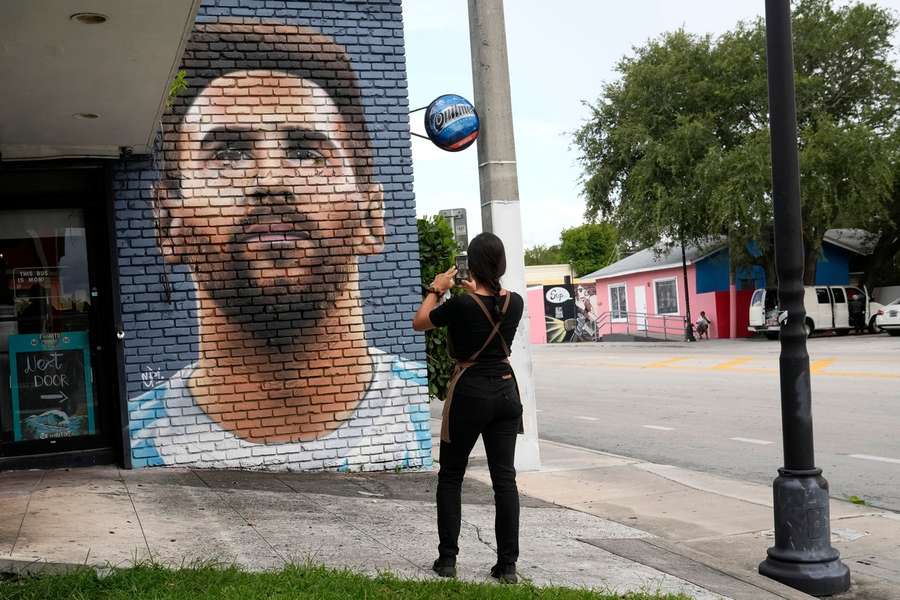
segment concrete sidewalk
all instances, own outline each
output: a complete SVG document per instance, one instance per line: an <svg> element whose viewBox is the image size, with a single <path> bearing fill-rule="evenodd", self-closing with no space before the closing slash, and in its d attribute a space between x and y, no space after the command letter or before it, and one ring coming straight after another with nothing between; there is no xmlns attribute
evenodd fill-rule
<svg viewBox="0 0 900 600"><path fill-rule="evenodd" d="M638 460L547 441L541 441L542 470L518 474L519 491L525 495L650 532L651 537L632 539L583 540L617 555L660 570L737 600L774 597L809 598L760 576L755 570L774 540L771 488L675 467ZM852 590L839 599L892 600L900 599L900 515L833 499L831 505L832 542L852 571ZM470 464L472 477L489 483L482 447L477 446Z"/></svg>
<svg viewBox="0 0 900 600"><path fill-rule="evenodd" d="M436 554L434 493L435 473L340 474L336 473L271 473L169 469L123 471L109 466L71 470L0 473L0 571L41 571L50 563L124 566L147 558L175 565L213 559L260 570L308 560L334 567L348 567L371 573L386 569L406 578L434 577L429 567ZM679 579L578 540L642 539L648 536L641 530L523 496L521 575L539 585L585 586L623 591L644 589L686 593L703 600L721 597ZM488 487L473 477L466 485L460 563L461 577L472 580L488 580L487 571L495 560L493 536L493 497Z"/></svg>
<svg viewBox="0 0 900 600"><path fill-rule="evenodd" d="M434 503L435 473L270 473L176 469L119 470L110 466L84 469L0 473L0 571L40 570L47 563L123 566L147 558L176 565L197 560L231 561L251 569L265 569L307 560L371 573L387 569L403 577L428 578L437 540ZM771 510L766 507L768 490L676 469L542 441L543 470L519 475L523 507L520 573L534 583L605 589L682 592L699 599L730 598L737 600L797 599L809 597L757 575L754 568L770 542ZM881 512L835 502L833 527L838 536L836 541L853 569L856 587L850 598L893 598L894 564L884 557L896 556L899 521ZM484 581L495 558L493 535L493 500L483 453L476 449L464 491L463 526L459 564L461 578Z"/></svg>

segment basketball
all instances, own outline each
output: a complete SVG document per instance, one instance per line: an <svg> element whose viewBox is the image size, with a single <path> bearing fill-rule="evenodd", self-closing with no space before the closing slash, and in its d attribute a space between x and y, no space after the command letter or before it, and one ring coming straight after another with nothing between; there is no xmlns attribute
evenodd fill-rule
<svg viewBox="0 0 900 600"><path fill-rule="evenodd" d="M439 97L430 103L425 112L425 130L430 140L441 149L452 152L456 152L466 149L478 138L480 123L479 118L473 105L463 97L453 94L447 94Z"/></svg>

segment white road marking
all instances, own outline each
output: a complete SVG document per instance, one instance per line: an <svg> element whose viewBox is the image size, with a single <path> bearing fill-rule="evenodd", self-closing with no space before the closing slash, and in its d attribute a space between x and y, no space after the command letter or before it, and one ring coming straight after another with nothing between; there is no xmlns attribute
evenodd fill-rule
<svg viewBox="0 0 900 600"><path fill-rule="evenodd" d="M900 464L900 459L861 454L853 454L849 457L866 460L882 462L890 463L895 464Z"/></svg>
<svg viewBox="0 0 900 600"><path fill-rule="evenodd" d="M775 442L751 438L735 437L732 438L728 438L731 440L746 443L760 445L770 445Z"/></svg>
<svg viewBox="0 0 900 600"><path fill-rule="evenodd" d="M674 429L675 428L661 426L651 425L643 425L644 428L655 430L664 431L673 431Z"/></svg>
<svg viewBox="0 0 900 600"><path fill-rule="evenodd" d="M574 418L582 420L591 421L598 421L599 419L597 418L585 416L575 416Z"/></svg>

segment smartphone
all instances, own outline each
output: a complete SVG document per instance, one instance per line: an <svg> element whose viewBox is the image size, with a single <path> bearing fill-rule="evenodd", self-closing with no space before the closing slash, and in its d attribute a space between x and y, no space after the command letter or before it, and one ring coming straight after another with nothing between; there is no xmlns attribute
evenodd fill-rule
<svg viewBox="0 0 900 600"><path fill-rule="evenodd" d="M456 264L457 272L455 278L456 285L461 285L461 283L469 278L467 258L466 254L459 254L456 258Z"/></svg>

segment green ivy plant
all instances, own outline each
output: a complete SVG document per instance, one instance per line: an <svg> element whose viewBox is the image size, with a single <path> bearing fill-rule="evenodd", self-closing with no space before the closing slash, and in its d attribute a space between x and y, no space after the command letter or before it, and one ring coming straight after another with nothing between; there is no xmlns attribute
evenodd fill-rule
<svg viewBox="0 0 900 600"><path fill-rule="evenodd" d="M166 109L171 108L174 101L175 97L186 89L187 89L187 84L185 80L186 75L186 71L182 69L178 71L176 75L171 82L167 92L166 101Z"/></svg>
<svg viewBox="0 0 900 600"><path fill-rule="evenodd" d="M421 280L424 287L429 286L437 274L445 271L455 264L458 247L449 223L440 216L426 217L417 220L419 243ZM425 333L429 392L433 398L444 399L454 363L447 350L447 328L437 328ZM457 288L450 292L455 295L462 292Z"/></svg>

